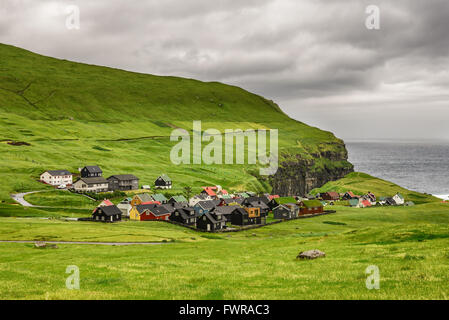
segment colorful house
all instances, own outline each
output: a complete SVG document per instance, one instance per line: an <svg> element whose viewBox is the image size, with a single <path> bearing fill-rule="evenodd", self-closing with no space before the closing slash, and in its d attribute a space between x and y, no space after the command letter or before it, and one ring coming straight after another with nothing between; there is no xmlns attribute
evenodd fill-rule
<svg viewBox="0 0 449 320"><path fill-rule="evenodd" d="M216 207L215 203L211 200L206 200L208 201L200 201L196 204L193 207L198 216L200 216L206 213L207 213Z"/></svg>
<svg viewBox="0 0 449 320"><path fill-rule="evenodd" d="M170 216L170 212L163 206L155 204L145 204L141 205L138 205L132 208L130 212L130 219L133 220L142 221L159 220L163 220L168 221Z"/></svg>
<svg viewBox="0 0 449 320"><path fill-rule="evenodd" d="M149 203L154 201L154 199L147 193L139 193L141 194L136 194L132 199L130 203L133 207L138 205L145 204L151 204Z"/></svg>

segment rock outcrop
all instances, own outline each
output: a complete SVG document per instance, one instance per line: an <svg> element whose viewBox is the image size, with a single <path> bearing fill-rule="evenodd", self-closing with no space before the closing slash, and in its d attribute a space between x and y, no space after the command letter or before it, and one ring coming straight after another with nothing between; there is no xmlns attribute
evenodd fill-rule
<svg viewBox="0 0 449 320"><path fill-rule="evenodd" d="M315 188L319 188L327 182L337 180L354 171L353 165L347 161L348 157L347 151L343 141L340 145L332 144L332 148L319 152L310 153L305 155L299 154L294 155L288 154L281 155L280 165L278 171L271 179L271 184L273 188L273 193L283 196L292 196L296 195L303 196Z"/></svg>

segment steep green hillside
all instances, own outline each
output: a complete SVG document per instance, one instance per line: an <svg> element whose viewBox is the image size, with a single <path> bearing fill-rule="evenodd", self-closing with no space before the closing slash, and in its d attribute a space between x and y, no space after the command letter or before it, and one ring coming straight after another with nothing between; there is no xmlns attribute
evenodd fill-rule
<svg viewBox="0 0 449 320"><path fill-rule="evenodd" d="M180 191L183 186L191 185L197 188L205 184L220 184L232 189L271 190L273 185L282 194L303 193L332 179L337 179L352 170L352 165L347 162L347 154L344 144L331 133L311 127L287 117L275 103L236 87L218 83L207 83L189 79L155 76L49 58L15 47L0 44L0 199L7 200L11 192L34 190L44 188L36 179L43 170L63 168L76 172L79 167L89 164L99 164L106 174L133 173L140 177L143 184L151 184L159 173L168 173ZM279 129L279 145L281 157L281 169L277 175L268 179L258 176L258 167L254 165L191 165L175 166L169 161L170 150L175 143L168 140L173 129L179 127L192 131L192 120L202 120L202 128L231 129ZM299 163L295 170L283 170L284 166L290 168L292 164ZM27 143L25 145L12 145L10 141ZM317 181L307 186L304 180L313 181Z"/></svg>
<svg viewBox="0 0 449 320"><path fill-rule="evenodd" d="M342 193L344 192L351 191L359 195L363 195L370 191L374 193L377 197L386 196L392 196L399 192L403 195L406 201L413 201L417 204L431 202L441 202L441 200L432 196L408 190L401 187L391 182L376 178L365 173L353 172L339 180L329 182L320 188L315 189L310 192L314 194L322 192L334 191Z"/></svg>

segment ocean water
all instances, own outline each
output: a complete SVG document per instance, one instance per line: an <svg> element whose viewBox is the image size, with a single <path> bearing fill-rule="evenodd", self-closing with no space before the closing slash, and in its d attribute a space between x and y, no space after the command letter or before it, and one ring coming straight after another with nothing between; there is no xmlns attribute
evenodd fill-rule
<svg viewBox="0 0 449 320"><path fill-rule="evenodd" d="M383 179L391 181L407 189L423 192L444 197L449 197L449 142L427 142L381 141L346 141L347 148L349 153L349 160L355 167L355 171L364 172Z"/></svg>

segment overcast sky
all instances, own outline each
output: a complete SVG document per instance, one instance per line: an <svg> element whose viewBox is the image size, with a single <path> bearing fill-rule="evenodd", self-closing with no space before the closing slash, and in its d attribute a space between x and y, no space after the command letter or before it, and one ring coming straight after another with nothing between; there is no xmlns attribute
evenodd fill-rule
<svg viewBox="0 0 449 320"><path fill-rule="evenodd" d="M443 0L327 0L163 0L130 1L108 0L0 0L0 42L14 45L46 55L83 62L160 75L176 75L208 81L219 81L240 86L277 102L284 111L292 117L312 125L334 132L337 136L348 140L365 138L424 139L449 139L449 0ZM380 9L380 30L368 30L364 24L368 15L365 11L368 5L377 5ZM66 21L71 12L67 5L77 5L80 10L80 30L66 28Z"/></svg>

